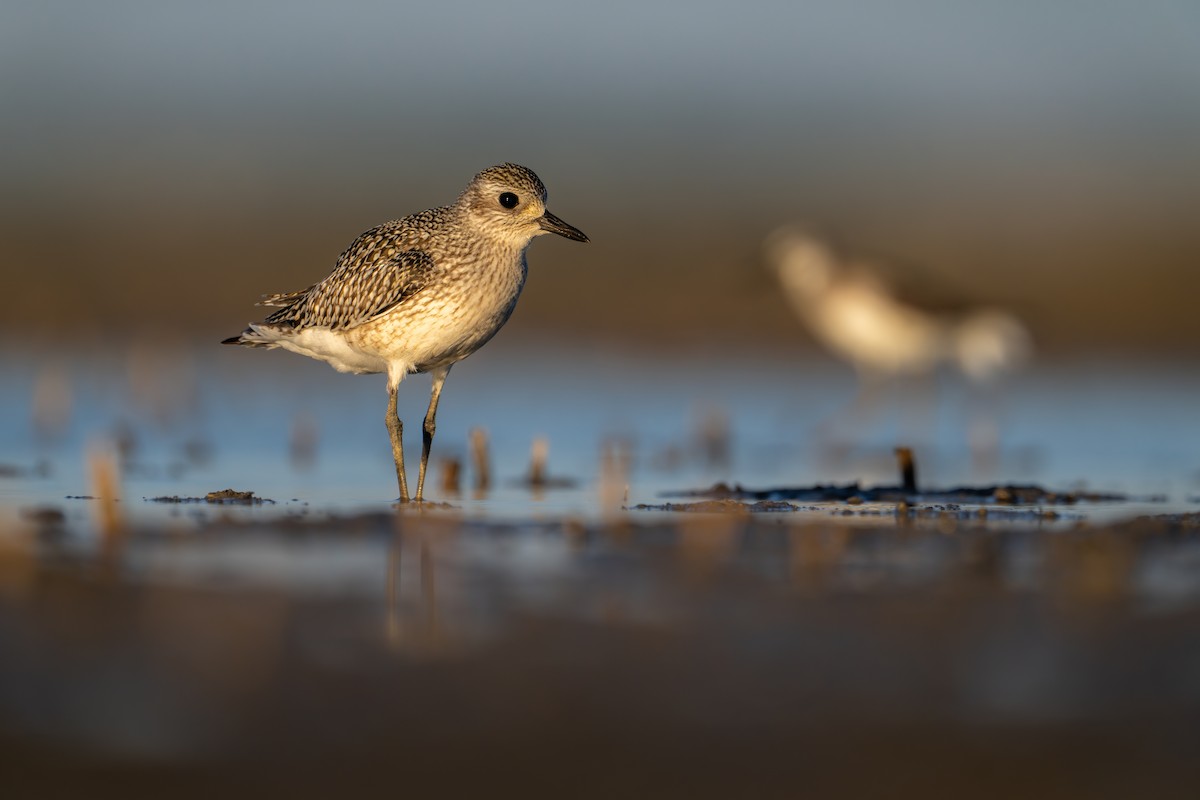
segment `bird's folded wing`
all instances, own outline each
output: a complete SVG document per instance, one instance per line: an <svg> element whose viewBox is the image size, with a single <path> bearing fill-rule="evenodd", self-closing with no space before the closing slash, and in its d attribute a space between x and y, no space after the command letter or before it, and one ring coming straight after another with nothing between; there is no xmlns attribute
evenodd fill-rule
<svg viewBox="0 0 1200 800"><path fill-rule="evenodd" d="M315 287L311 286L305 289L286 293L268 294L262 295L260 300L254 305L268 307L287 307L293 305Z"/></svg>
<svg viewBox="0 0 1200 800"><path fill-rule="evenodd" d="M428 253L418 250L407 250L373 263L343 263L321 282L313 286L293 303L271 314L266 321L270 323L288 324L295 328L322 327L340 330L356 327L389 310L421 291L428 282L435 265Z"/></svg>

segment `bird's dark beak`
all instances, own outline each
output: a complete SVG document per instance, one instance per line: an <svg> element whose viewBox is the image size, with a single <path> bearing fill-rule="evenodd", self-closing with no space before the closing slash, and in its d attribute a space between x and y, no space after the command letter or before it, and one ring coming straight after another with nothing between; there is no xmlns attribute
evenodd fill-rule
<svg viewBox="0 0 1200 800"><path fill-rule="evenodd" d="M547 210L542 217L538 220L540 226L544 231L551 232L572 240L582 242L589 242L588 238L583 232L568 224Z"/></svg>

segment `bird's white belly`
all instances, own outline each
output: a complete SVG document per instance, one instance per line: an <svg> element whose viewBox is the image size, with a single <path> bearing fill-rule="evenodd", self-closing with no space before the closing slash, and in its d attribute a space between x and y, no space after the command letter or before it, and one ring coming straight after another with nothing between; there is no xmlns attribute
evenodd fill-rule
<svg viewBox="0 0 1200 800"><path fill-rule="evenodd" d="M351 344L344 332L336 332L324 327L314 327L301 330L288 337L279 339L276 344L286 350L328 363L340 372L359 373L377 373L386 371L388 362L379 355L364 350Z"/></svg>
<svg viewBox="0 0 1200 800"><path fill-rule="evenodd" d="M410 372L422 372L461 360L489 341L511 315L523 284L522 279L504 287L505 291L492 293L482 302L479 297L416 297L389 313L345 333L347 344L365 360L375 359L382 364L400 363Z"/></svg>
<svg viewBox="0 0 1200 800"><path fill-rule="evenodd" d="M945 332L943 326L932 317L896 303L889 298L870 291L829 291L814 308L813 321L816 332L831 348L857 365L891 373L924 372L932 369L945 353Z"/></svg>

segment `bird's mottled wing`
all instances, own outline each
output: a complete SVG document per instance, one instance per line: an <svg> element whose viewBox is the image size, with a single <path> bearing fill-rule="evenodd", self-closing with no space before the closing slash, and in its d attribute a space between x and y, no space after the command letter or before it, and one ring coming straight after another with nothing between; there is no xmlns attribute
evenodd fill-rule
<svg viewBox="0 0 1200 800"><path fill-rule="evenodd" d="M293 305L314 287L311 286L303 290L295 291L286 293L268 294L262 295L260 301L254 305L269 307L287 307Z"/></svg>
<svg viewBox="0 0 1200 800"><path fill-rule="evenodd" d="M296 328L326 327L336 330L350 329L366 322L420 292L428 282L435 265L428 253L420 250L404 250L396 253L393 248L359 247L357 242L341 256L337 267L327 278L312 287L292 304L271 314L265 322L291 325Z"/></svg>

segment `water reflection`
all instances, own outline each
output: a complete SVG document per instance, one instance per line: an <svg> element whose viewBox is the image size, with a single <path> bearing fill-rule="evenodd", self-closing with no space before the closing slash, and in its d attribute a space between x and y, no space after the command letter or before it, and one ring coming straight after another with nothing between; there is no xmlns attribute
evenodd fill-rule
<svg viewBox="0 0 1200 800"><path fill-rule="evenodd" d="M396 532L391 538L387 553L386 600L386 641L392 648L414 653L437 654L454 645L453 624L450 635L442 628L439 606L437 550L451 546L446 541L452 534L453 521L450 525L435 523L422 525L414 532L406 525L401 523L402 515L398 514ZM416 567L406 576L404 572L406 550L409 562L415 562Z"/></svg>

